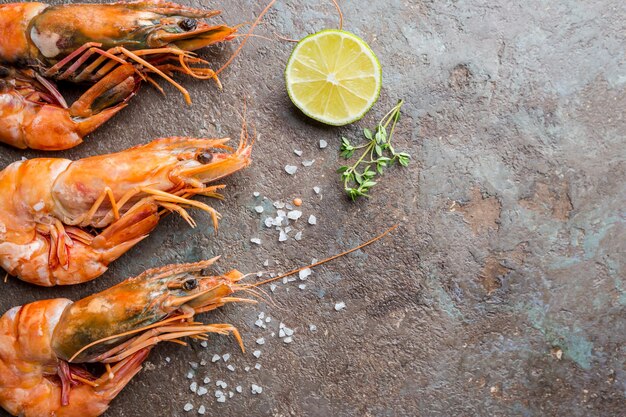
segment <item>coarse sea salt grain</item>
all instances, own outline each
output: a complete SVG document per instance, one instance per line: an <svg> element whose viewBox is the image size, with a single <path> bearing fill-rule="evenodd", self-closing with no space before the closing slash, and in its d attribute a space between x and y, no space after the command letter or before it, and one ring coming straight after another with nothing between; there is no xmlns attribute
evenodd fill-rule
<svg viewBox="0 0 626 417"><path fill-rule="evenodd" d="M314 187L313 188L314 192L317 194L319 194L321 191L320 187L316 187L318 186Z"/></svg>
<svg viewBox="0 0 626 417"><path fill-rule="evenodd" d="M239 393L242 393L243 390L241 385L239 385L236 387L236 391Z"/></svg>
<svg viewBox="0 0 626 417"><path fill-rule="evenodd" d="M208 391L207 388L203 387L199 387L197 391L197 393L199 396L203 396L203 395L207 394Z"/></svg>
<svg viewBox="0 0 626 417"><path fill-rule="evenodd" d="M297 166L290 165L286 165L284 169L289 175L293 175L297 172L298 168Z"/></svg>
<svg viewBox="0 0 626 417"><path fill-rule="evenodd" d="M293 340L293 339L290 335L289 337L285 337L283 340L284 343L288 344L292 342Z"/></svg>
<svg viewBox="0 0 626 417"><path fill-rule="evenodd" d="M298 231L294 237L295 240L298 241L302 240L303 233L301 232L303 231L299 231L299 233Z"/></svg>
<svg viewBox="0 0 626 417"><path fill-rule="evenodd" d="M190 370L187 374L187 378L190 379L192 379L194 377L194 373L191 371Z"/></svg>
<svg viewBox="0 0 626 417"><path fill-rule="evenodd" d="M184 411L188 412L192 410L195 407L190 403L186 403L183 408L184 410Z"/></svg>
<svg viewBox="0 0 626 417"><path fill-rule="evenodd" d="M276 290L277 286L278 285L272 284L270 285L270 289L273 293Z"/></svg>
<svg viewBox="0 0 626 417"><path fill-rule="evenodd" d="M301 284L297 287L299 287L299 289L304 290L306 289L306 284Z"/></svg>
<svg viewBox="0 0 626 417"><path fill-rule="evenodd" d="M317 326L313 324L311 324L309 325L309 329L312 333L313 332L317 331Z"/></svg>
<svg viewBox="0 0 626 417"><path fill-rule="evenodd" d="M290 328L286 327L285 326L284 331L287 336L292 336L294 334L294 330Z"/></svg>
<svg viewBox="0 0 626 417"><path fill-rule="evenodd" d="M231 364L232 365L228 365L227 368L228 369L232 372L233 372L235 371L235 367Z"/></svg>
<svg viewBox="0 0 626 417"><path fill-rule="evenodd" d="M312 270L310 268L306 268L300 271L299 272L299 279L301 280L305 280L312 274Z"/></svg>
<svg viewBox="0 0 626 417"><path fill-rule="evenodd" d="M335 304L334 308L336 311L340 311L344 309L345 309L346 305L344 302L340 302Z"/></svg>
<svg viewBox="0 0 626 417"><path fill-rule="evenodd" d="M299 156L302 156L303 152L304 151L298 150L294 150L294 153Z"/></svg>
<svg viewBox="0 0 626 417"><path fill-rule="evenodd" d="M199 344L204 348L207 348L208 347L208 343L207 341L203 341Z"/></svg>
<svg viewBox="0 0 626 417"><path fill-rule="evenodd" d="M201 405L198 409L198 414L203 415L204 415L206 411L206 407L203 405Z"/></svg>
<svg viewBox="0 0 626 417"><path fill-rule="evenodd" d="M167 357L165 358L166 362L170 363L171 362L171 358L169 357Z"/></svg>
<svg viewBox="0 0 626 417"><path fill-rule="evenodd" d="M231 355L227 353L223 355L222 354L222 358L225 362L229 360L231 356Z"/></svg>
<svg viewBox="0 0 626 417"><path fill-rule="evenodd" d="M226 402L226 398L225 396L221 396L217 398L217 402L224 403Z"/></svg>
<svg viewBox="0 0 626 417"><path fill-rule="evenodd" d="M262 369L261 368L261 364L260 363L256 363L255 365L255 369L258 370Z"/></svg>
<svg viewBox="0 0 626 417"><path fill-rule="evenodd" d="M283 230L281 230L279 234L279 242L283 242L287 240L288 240L288 236L286 232Z"/></svg>
<svg viewBox="0 0 626 417"><path fill-rule="evenodd" d="M256 343L259 345L264 345L265 343L265 339L262 337L258 339L257 338Z"/></svg>
<svg viewBox="0 0 626 417"><path fill-rule="evenodd" d="M255 197L259 197L260 195L260 193L258 192L254 192L253 195Z"/></svg>
<svg viewBox="0 0 626 417"><path fill-rule="evenodd" d="M267 228L272 228L270 227L274 226L274 219L270 217L266 217L268 218L265 218L264 223Z"/></svg>
<svg viewBox="0 0 626 417"><path fill-rule="evenodd" d="M278 209L281 209L285 207L285 203L284 202L276 201L274 203L273 201L273 206Z"/></svg>
<svg viewBox="0 0 626 417"><path fill-rule="evenodd" d="M308 223L311 225L316 225L317 221L316 216L312 215L310 215L308 219Z"/></svg>
<svg viewBox="0 0 626 417"><path fill-rule="evenodd" d="M253 353L253 355L257 358L259 358L261 355L261 351L259 350L255 350Z"/></svg>
<svg viewBox="0 0 626 417"><path fill-rule="evenodd" d="M253 238L249 240L252 241L250 242L258 245L261 245L262 242L261 239L257 238Z"/></svg>
<svg viewBox="0 0 626 417"><path fill-rule="evenodd" d="M256 206L255 209L256 212L260 214L264 212L264 207L262 206Z"/></svg>
<svg viewBox="0 0 626 417"><path fill-rule="evenodd" d="M217 354L214 354L211 360L214 363L220 360L221 358L221 356Z"/></svg>
<svg viewBox="0 0 626 417"><path fill-rule="evenodd" d="M325 149L328 145L327 141L326 141L322 139L322 140L319 141L319 145L320 149Z"/></svg>
<svg viewBox="0 0 626 417"><path fill-rule="evenodd" d="M210 379L209 377L205 377L203 381L204 384L206 384L210 383Z"/></svg>
<svg viewBox="0 0 626 417"><path fill-rule="evenodd" d="M198 387L196 382L192 382L190 385L190 390L195 393L196 392Z"/></svg>
<svg viewBox="0 0 626 417"><path fill-rule="evenodd" d="M309 167L313 165L315 161L316 160L306 160L302 162L302 165L305 167Z"/></svg>
<svg viewBox="0 0 626 417"><path fill-rule="evenodd" d="M302 216L302 212L298 210L291 210L293 211L289 211L287 215L287 218L291 220L297 220Z"/></svg>

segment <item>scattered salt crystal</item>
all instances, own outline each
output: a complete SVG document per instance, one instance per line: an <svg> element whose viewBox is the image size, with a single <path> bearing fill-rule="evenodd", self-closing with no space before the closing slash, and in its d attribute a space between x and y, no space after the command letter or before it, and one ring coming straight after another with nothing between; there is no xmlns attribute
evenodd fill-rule
<svg viewBox="0 0 626 417"><path fill-rule="evenodd" d="M293 338L291 337L285 337L283 340L284 343L288 344L292 342L293 340Z"/></svg>
<svg viewBox="0 0 626 417"><path fill-rule="evenodd" d="M317 194L319 194L321 190L320 187L316 187L318 186L314 187L313 188L314 192Z"/></svg>
<svg viewBox="0 0 626 417"><path fill-rule="evenodd" d="M261 277L263 276L263 272L259 272L255 275L260 278Z"/></svg>
<svg viewBox="0 0 626 417"><path fill-rule="evenodd" d="M259 358L261 355L261 351L259 350L255 350L253 353L253 355L257 358Z"/></svg>
<svg viewBox="0 0 626 417"><path fill-rule="evenodd" d="M260 214L264 212L264 207L262 206L256 206L255 209L256 212Z"/></svg>
<svg viewBox="0 0 626 417"><path fill-rule="evenodd" d="M226 398L225 396L221 396L217 398L217 402L224 403L226 402Z"/></svg>
<svg viewBox="0 0 626 417"><path fill-rule="evenodd" d="M319 145L320 149L323 149L327 147L328 145L327 141L326 141L322 139L322 140L319 141Z"/></svg>
<svg viewBox="0 0 626 417"><path fill-rule="evenodd" d="M269 228L273 226L274 220L274 219L270 217L266 217L264 221L265 226Z"/></svg>
<svg viewBox="0 0 626 417"><path fill-rule="evenodd" d="M255 197L259 197L260 195L260 193L258 192L254 192L253 195Z"/></svg>
<svg viewBox="0 0 626 417"><path fill-rule="evenodd" d="M249 372L250 371L250 367L248 366L247 366L244 368L245 372Z"/></svg>
<svg viewBox="0 0 626 417"><path fill-rule="evenodd" d="M222 385L223 381L219 380L216 381L216 386L220 387ZM218 392L217 390L216 393ZM220 390L219 392L221 392Z"/></svg>
<svg viewBox="0 0 626 417"><path fill-rule="evenodd" d="M288 226L284 228L285 233L287 233L287 234L291 232L294 229L290 226Z"/></svg>
<svg viewBox="0 0 626 417"><path fill-rule="evenodd" d="M306 284L301 284L297 287L299 287L299 289L304 290L306 289Z"/></svg>
<svg viewBox="0 0 626 417"><path fill-rule="evenodd" d="M278 209L281 209L285 207L285 203L279 201L275 201L273 204L274 207Z"/></svg>
<svg viewBox="0 0 626 417"><path fill-rule="evenodd" d="M229 391L229 398L232 398L234 395L235 394L231 391Z"/></svg>
<svg viewBox="0 0 626 417"><path fill-rule="evenodd" d="M206 384L210 383L210 379L209 377L205 377L203 381L204 384Z"/></svg>
<svg viewBox="0 0 626 417"><path fill-rule="evenodd" d="M196 362L189 362L190 366L194 369L197 369L198 367L198 363Z"/></svg>
<svg viewBox="0 0 626 417"><path fill-rule="evenodd" d="M311 225L315 225L317 222L316 216L312 215L310 215L308 219L308 223Z"/></svg>
<svg viewBox="0 0 626 417"><path fill-rule="evenodd" d="M292 336L294 334L294 330L287 327L286 328L285 326L284 331L287 336Z"/></svg>
<svg viewBox="0 0 626 417"><path fill-rule="evenodd" d="M284 230L281 230L279 236L279 242L283 242L289 239L288 238L287 232L286 234Z"/></svg>
<svg viewBox="0 0 626 417"><path fill-rule="evenodd" d="M279 338L282 338L286 336L286 334L284 330L285 329L280 329L279 332Z"/></svg>
<svg viewBox="0 0 626 417"><path fill-rule="evenodd" d="M208 392L207 388L203 387L199 387L197 391L197 393L199 396L203 396L204 395Z"/></svg>
<svg viewBox="0 0 626 417"><path fill-rule="evenodd" d="M214 354L211 360L214 363L220 360L221 358L221 356L217 354Z"/></svg>
<svg viewBox="0 0 626 417"><path fill-rule="evenodd" d="M207 348L208 347L208 343L207 341L203 341L199 344L204 348Z"/></svg>
<svg viewBox="0 0 626 417"><path fill-rule="evenodd" d="M258 245L261 245L261 239L257 238L253 238L249 240L251 241L251 242Z"/></svg>
<svg viewBox="0 0 626 417"><path fill-rule="evenodd" d="M169 357L167 357L165 358L166 362L170 363L171 362L171 358Z"/></svg>
<svg viewBox="0 0 626 417"><path fill-rule="evenodd" d="M41 210L45 207L45 203L44 205L43 201L41 201L33 205L33 209L37 212Z"/></svg>
<svg viewBox="0 0 626 417"><path fill-rule="evenodd" d="M255 365L255 369L258 370L262 369L261 368L261 364L260 363L256 363Z"/></svg>
<svg viewBox="0 0 626 417"><path fill-rule="evenodd" d="M206 407L203 405L201 405L198 409L198 414L203 415L204 415L206 411Z"/></svg>
<svg viewBox="0 0 626 417"><path fill-rule="evenodd" d="M223 355L222 358L225 362L229 360L231 356L231 355L227 353Z"/></svg>
<svg viewBox="0 0 626 417"><path fill-rule="evenodd" d="M206 366L207 364L206 360L202 359L204 360L201 360L200 365L202 366Z"/></svg>
<svg viewBox="0 0 626 417"><path fill-rule="evenodd" d="M236 390L238 393L242 393L242 390L243 392L242 386L238 385L236 388Z"/></svg>
<svg viewBox="0 0 626 417"><path fill-rule="evenodd" d="M303 235L301 231L300 231L298 232L297 232L295 236L294 237L294 238L296 241L300 241L302 239L302 235Z"/></svg>
<svg viewBox="0 0 626 417"><path fill-rule="evenodd" d="M187 378L189 379L193 379L194 373L191 371L190 370L187 374Z"/></svg>
<svg viewBox="0 0 626 417"><path fill-rule="evenodd" d="M186 403L183 408L184 410L184 411L188 412L192 410L195 407L190 403Z"/></svg>
<svg viewBox="0 0 626 417"><path fill-rule="evenodd" d="M263 319L265 317L265 313L264 312L260 312L258 316L259 319Z"/></svg>
<svg viewBox="0 0 626 417"><path fill-rule="evenodd" d="M270 321L272 320L271 317L268 316L265 320L266 323L272 322Z"/></svg>
<svg viewBox="0 0 626 417"><path fill-rule="evenodd" d="M294 153L299 156L302 156L303 152L304 151L298 150L294 150Z"/></svg>
<svg viewBox="0 0 626 417"><path fill-rule="evenodd" d="M279 324L279 328L284 329L286 326L284 323L280 322Z"/></svg>
<svg viewBox="0 0 626 417"><path fill-rule="evenodd" d="M297 171L297 166L290 165L286 165L284 169L290 175L294 175Z"/></svg>
<svg viewBox="0 0 626 417"><path fill-rule="evenodd" d="M192 382L190 385L190 390L195 393L196 392L198 387L196 382Z"/></svg>
<svg viewBox="0 0 626 417"><path fill-rule="evenodd" d="M340 303L336 303L334 308L335 308L336 311L340 311L344 309L345 309L346 306L344 302L338 302Z"/></svg>
<svg viewBox="0 0 626 417"><path fill-rule="evenodd" d="M299 272L299 279L302 280L306 280L312 273L312 272L310 268L307 268L300 271Z"/></svg>
<svg viewBox="0 0 626 417"><path fill-rule="evenodd" d="M259 319L255 322L255 325L258 327L263 327L264 325L264 324L263 320Z"/></svg>
<svg viewBox="0 0 626 417"><path fill-rule="evenodd" d="M287 215L288 219L293 220L297 220L302 216L302 212L298 210L291 210Z"/></svg>
<svg viewBox="0 0 626 417"><path fill-rule="evenodd" d="M262 393L262 387L259 386L255 384L252 384L251 387L251 391L254 395Z"/></svg>
<svg viewBox="0 0 626 417"><path fill-rule="evenodd" d="M309 325L309 329L312 333L313 332L317 331L317 326L313 324L311 324Z"/></svg>
<svg viewBox="0 0 626 417"><path fill-rule="evenodd" d="M256 343L259 345L264 345L265 343L265 339L262 337L258 339L257 338Z"/></svg>
<svg viewBox="0 0 626 417"><path fill-rule="evenodd" d="M232 365L228 365L227 368L228 369L232 372L233 372L235 371L235 367L231 364Z"/></svg>
<svg viewBox="0 0 626 417"><path fill-rule="evenodd" d="M270 286L270 290L273 292L276 290L277 286L275 284L271 284Z"/></svg>
<svg viewBox="0 0 626 417"><path fill-rule="evenodd" d="M306 160L302 162L302 165L306 167L309 167L313 165L315 161L316 160Z"/></svg>

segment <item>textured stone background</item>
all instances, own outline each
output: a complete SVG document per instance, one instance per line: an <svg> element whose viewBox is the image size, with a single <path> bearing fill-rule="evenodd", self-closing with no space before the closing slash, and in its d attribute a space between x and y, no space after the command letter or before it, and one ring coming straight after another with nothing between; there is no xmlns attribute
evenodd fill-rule
<svg viewBox="0 0 626 417"><path fill-rule="evenodd" d="M209 348L163 345L154 350L147 367L112 404L108 416L184 416L183 404L206 405L209 415L232 416L624 416L626 388L625 264L625 93L624 39L626 10L623 1L464 1L342 1L347 28L367 40L383 62L385 80L381 99L364 121L348 128L328 128L310 122L292 107L283 87L283 69L292 44L255 38L222 77L223 92L209 82L184 81L195 103L187 108L181 96L168 86L166 98L148 86L132 101L132 105L77 149L55 155L75 158L115 151L165 135L238 136L244 97L249 101L248 119L259 131L252 167L227 179L226 202L213 204L224 215L219 236L214 235L206 214L193 212L199 226L195 231L174 215L164 219L156 231L97 281L73 288L39 289L11 279L0 294L0 309L58 295L78 299L151 267L223 255L218 270L260 271L264 259L281 260L275 270L284 270L335 253L363 241L396 221L402 225L393 238L315 271L303 292L295 283L277 288L270 305L231 305L202 318L208 322L229 322L239 327L250 352L240 354L232 338L212 337ZM344 198L335 173L340 135L355 136L361 128L372 124L400 98L407 100L396 143L415 157L410 167L387 174L369 200L354 204ZM325 2L279 1L256 33L272 37L274 32L294 38L337 24L333 7ZM318 226L304 226L304 240L278 243L276 231L264 229L262 219L272 212L271 201L302 197L304 213L318 216ZM195 380L210 376L209 393L201 398L189 391L188 364L229 352L236 371L230 373L222 362L201 367ZM210 6L224 10L223 19L232 24L253 20L265 4L255 1L214 1ZM261 310L296 330L293 344L286 345L253 324ZM213 395L217 378L245 391L219 405ZM0 165L40 154L1 147ZM235 49L235 43L204 53L219 65ZM299 165L302 159L315 159L315 164L291 177L282 170L285 164ZM268 198L264 215L255 214L255 190ZM259 361L250 354L259 336L267 337ZM250 395L252 382L264 387L262 395ZM246 373L242 368L259 362L263 368ZM347 310L335 313L333 305L344 300ZM327 139L330 148L319 150L318 139ZM264 240L260 248L250 243L251 236ZM313 186L321 186L321 197L312 193ZM317 333L307 331L310 323L318 325ZM292 150L304 151L301 159Z"/></svg>

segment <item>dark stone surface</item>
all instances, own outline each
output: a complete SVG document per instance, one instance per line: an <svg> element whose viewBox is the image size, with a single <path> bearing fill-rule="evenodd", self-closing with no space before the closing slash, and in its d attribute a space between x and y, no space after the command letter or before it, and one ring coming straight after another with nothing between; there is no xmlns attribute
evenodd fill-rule
<svg viewBox="0 0 626 417"><path fill-rule="evenodd" d="M367 39L384 65L384 87L380 101L363 121L347 128L328 128L310 122L292 107L283 87L283 69L292 44L255 38L222 77L223 92L209 82L184 81L195 103L190 108L170 86L165 97L146 86L130 107L74 150L54 155L76 158L120 150L166 135L238 136L244 97L248 100L248 120L259 130L252 167L227 179L226 202L213 204L223 215L219 237L214 235L207 214L193 212L200 227L191 229L175 215L164 219L157 230L95 282L71 288L38 289L11 278L0 295L1 310L38 299L64 296L78 299L155 266L222 255L218 270L261 271L264 259L281 261L274 269L283 271L356 245L395 222L402 224L392 238L314 271L303 291L294 283L278 286L270 304L228 306L202 318L207 322L228 322L240 328L249 353L241 354L232 338L212 337L206 350L194 341L189 348L165 343L153 351L146 368L112 404L107 416L194 416L202 403L209 415L232 416L618 416L626 410L624 241L626 74L624 64L624 1L441 1L375 0L341 2L346 16L345 28ZM369 201L347 202L337 180L339 138L372 124L400 98L407 100L396 143L415 157L408 169L395 169L384 177ZM298 37L337 24L331 3L279 1L257 33ZM264 228L262 219L273 212L270 201L294 199L302 198L304 240L278 243L278 232ZM228 23L252 21L264 5L251 1L214 1L210 6L223 9ZM289 346L253 325L260 310L276 319L268 326L277 332L279 319L297 332ZM208 395L200 397L190 392L189 362L209 361L192 380L201 383L205 375L211 378ZM245 390L222 404L215 402L216 379ZM42 154L1 148L0 165ZM223 64L236 43L203 54ZM222 362L210 364L213 354L230 352L234 373ZM268 198L263 216L255 213L255 191ZM267 340L259 360L251 356L261 335ZM288 163L300 166L292 178L282 168ZM318 226L305 226L309 213L318 216ZM253 382L264 388L260 396L249 393ZM301 167L302 159L316 159L312 168ZM335 302L345 301L346 310L334 312ZM197 407L188 414L182 409L188 401ZM318 139L328 140L328 149L318 149ZM250 237L261 237L262 246L251 245ZM261 370L243 371L258 362ZM321 186L321 196L314 195L313 186Z"/></svg>

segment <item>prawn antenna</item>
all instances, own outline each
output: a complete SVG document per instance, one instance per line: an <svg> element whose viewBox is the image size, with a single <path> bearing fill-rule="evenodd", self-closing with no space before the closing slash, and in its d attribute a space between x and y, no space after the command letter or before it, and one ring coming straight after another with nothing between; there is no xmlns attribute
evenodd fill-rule
<svg viewBox="0 0 626 417"><path fill-rule="evenodd" d="M396 224L377 236L358 246L320 261L314 263L309 265L292 270L281 275L276 277L259 282L254 284L250 284L250 287L255 287L276 281L295 274L303 270L310 268L316 267L349 254L372 244L381 239L396 229L400 225Z"/></svg>
<svg viewBox="0 0 626 417"><path fill-rule="evenodd" d="M215 72L215 76L218 76L223 70L227 68L238 55L241 51L250 37L252 36L253 32L256 27L260 22L264 15L269 11L276 1L277 0L271 0L269 4L265 8L259 15L250 28L248 32L241 43L225 64L219 69Z"/></svg>

